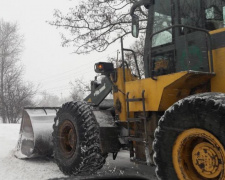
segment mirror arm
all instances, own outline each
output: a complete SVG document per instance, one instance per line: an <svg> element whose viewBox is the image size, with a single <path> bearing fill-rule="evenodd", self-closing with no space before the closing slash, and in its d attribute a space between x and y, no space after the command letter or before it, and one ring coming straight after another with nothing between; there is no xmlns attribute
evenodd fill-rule
<svg viewBox="0 0 225 180"><path fill-rule="evenodd" d="M143 5L146 7L148 7L151 3L152 0L141 0L139 1L134 3L133 6L132 6L130 11L130 15L133 16L136 9L137 8Z"/></svg>

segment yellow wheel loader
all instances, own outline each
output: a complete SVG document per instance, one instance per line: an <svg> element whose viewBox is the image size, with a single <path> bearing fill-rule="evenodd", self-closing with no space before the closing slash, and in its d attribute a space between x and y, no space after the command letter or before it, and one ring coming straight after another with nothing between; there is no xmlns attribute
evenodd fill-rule
<svg viewBox="0 0 225 180"><path fill-rule="evenodd" d="M205 180L225 180L225 50L225 0L141 0L133 4L130 13L132 17L132 35L138 38L139 26L139 18L137 14L141 6L148 8L148 14L143 62L144 66L145 77L141 78L138 65L134 51L123 47L123 38L121 38L122 63L120 67L114 68L112 63L98 62L95 66L95 71L105 76L100 83L96 80L91 82L91 94L82 101L65 103L59 108L26 108L24 111L19 140L17 148L16 156L20 158L28 158L40 155L51 155L52 151L57 164L62 172L69 175L83 173L93 173L102 167L108 154L112 153L114 160L121 148L129 150L131 161L148 165L156 164L156 174L159 179L170 180L180 179ZM133 73L124 58L125 51L133 52L138 74ZM113 102L104 98L113 91Z"/></svg>

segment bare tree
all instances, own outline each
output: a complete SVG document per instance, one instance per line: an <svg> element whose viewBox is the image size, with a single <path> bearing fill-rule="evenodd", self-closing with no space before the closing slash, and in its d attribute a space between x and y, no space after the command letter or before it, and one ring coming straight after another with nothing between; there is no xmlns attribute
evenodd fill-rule
<svg viewBox="0 0 225 180"><path fill-rule="evenodd" d="M130 50L131 48L135 53L137 60L137 62L141 77L145 76L144 75L144 65L143 61L144 51L144 41L145 37L144 34L141 34L139 38L130 46ZM125 60L127 63L129 67L134 75L138 75L137 68L135 62L133 53L127 52L125 54ZM122 64L122 59L114 56L108 58L108 61L114 63L114 67L115 67ZM155 44L155 39L153 39L153 44Z"/></svg>
<svg viewBox="0 0 225 180"><path fill-rule="evenodd" d="M63 41L62 44L64 46L72 45L76 48L74 53L87 53L93 51L103 51L111 44L117 40L121 37L126 35L131 32L131 25L130 8L135 0L117 0L119 1L111 0L104 1L98 0L85 0L78 5L73 8L65 15L57 9L54 14L55 20L49 23L51 24L66 29L66 31L62 36ZM140 18L140 31L144 30L146 27L146 21L147 13L146 9L141 7L136 12Z"/></svg>
<svg viewBox="0 0 225 180"><path fill-rule="evenodd" d="M65 99L59 97L56 95L51 94L45 91L44 91L42 92L41 93L41 98L36 101L36 106L45 107L58 107L62 105L64 103L72 99L67 98L63 98Z"/></svg>
<svg viewBox="0 0 225 180"><path fill-rule="evenodd" d="M130 9L133 4L139 0L104 0L106 1L98 0L82 0L80 4L70 9L68 13L64 14L59 10L55 10L54 16L54 20L49 23L59 28L63 28L64 30L62 36L62 45L67 46L71 45L75 48L74 53L81 54L88 53L92 51L96 51L100 52L105 50L106 48L117 40L131 32L131 22ZM145 32L148 13L145 7L141 6L136 9L135 13L139 16L140 20L140 24L139 28L141 33ZM157 13L156 12L154 24L156 31L171 24L171 19L166 18L164 15ZM163 7L165 6L163 0L160 0L160 6L165 10L166 14L170 14L170 9L167 7Z"/></svg>
<svg viewBox="0 0 225 180"><path fill-rule="evenodd" d="M18 80L19 81L13 82L8 82L6 83L5 94L5 106L6 118L8 123L17 123L21 117L21 113L24 106L33 106L34 104L32 100L33 97L35 93L35 91L33 91L33 85L29 83L27 84Z"/></svg>
<svg viewBox="0 0 225 180"><path fill-rule="evenodd" d="M40 94L41 97L37 100L36 101L36 106L42 107L58 107L65 103L69 101L78 101L83 100L85 96L87 91L90 91L90 88L88 84L82 80L80 79L75 79L74 82L70 82L70 94L67 96L63 98L63 97L60 98L59 96L49 93L46 91L42 91Z"/></svg>
<svg viewBox="0 0 225 180"><path fill-rule="evenodd" d="M75 79L74 82L70 82L71 89L70 93L70 97L74 100L72 101L76 101L83 100L85 96L86 95L88 94L86 93L90 91L90 86L82 80L80 79Z"/></svg>
<svg viewBox="0 0 225 180"><path fill-rule="evenodd" d="M54 17L54 21L50 22L50 24L60 28L64 29L62 36L62 45L67 46L71 45L75 48L74 51L75 53L80 54L88 53L92 51L96 51L100 52L105 50L106 48L117 40L131 32L131 22L130 9L133 4L139 0L120 0L116 1L112 0L103 1L99 0L84 0L78 5L73 8L71 8L67 14L63 14L60 10L55 10ZM143 77L143 59L144 47L145 31L147 23L147 19L148 13L145 7L141 6L136 9L135 14L139 15L140 23L140 37L131 48L134 49L137 54L137 58L141 74ZM168 15L171 13L169 8L165 7L164 2L160 0L160 5L163 9L164 14L155 13L154 30L155 32L171 25L171 17ZM126 60L131 67L134 74L137 74L137 71L133 61L130 60L134 57L130 54L126 54ZM162 33L157 36L157 38L153 38L153 43L163 41L163 44L165 38L161 38L166 34ZM118 62L118 58L113 57L108 60Z"/></svg>
<svg viewBox="0 0 225 180"><path fill-rule="evenodd" d="M35 92L32 89L32 84L27 84L22 81L22 75L23 69L19 62L20 54L22 50L23 46L22 47L23 40L22 36L19 35L17 25L12 23L10 23L0 20L0 116L2 117L3 123L13 123L17 122L21 114L21 110L22 106L31 105L31 99Z"/></svg>

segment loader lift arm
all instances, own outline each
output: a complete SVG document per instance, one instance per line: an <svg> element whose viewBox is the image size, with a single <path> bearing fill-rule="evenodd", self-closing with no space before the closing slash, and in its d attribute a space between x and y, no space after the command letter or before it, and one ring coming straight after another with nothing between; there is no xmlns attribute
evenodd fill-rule
<svg viewBox="0 0 225 180"><path fill-rule="evenodd" d="M101 83L98 83L97 78L97 76L94 81L91 81L91 93L83 100L91 103L95 106L99 106L100 104L105 98L112 90L113 84L111 81L110 77L110 73L112 73L114 72L114 68L112 63L100 62L98 63L96 63L94 67L95 67L95 72L97 73L101 73L101 75L105 75L105 76L101 81Z"/></svg>
<svg viewBox="0 0 225 180"><path fill-rule="evenodd" d="M99 84L95 81L92 81L91 84L91 93L83 100L91 103L95 106L98 106L112 90L112 84L110 79L108 78L110 77L106 77L102 80L101 84Z"/></svg>

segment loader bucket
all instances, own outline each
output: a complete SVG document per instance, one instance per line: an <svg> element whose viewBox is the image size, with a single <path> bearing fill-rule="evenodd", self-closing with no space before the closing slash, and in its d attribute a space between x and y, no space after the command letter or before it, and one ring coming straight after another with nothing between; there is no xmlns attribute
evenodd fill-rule
<svg viewBox="0 0 225 180"><path fill-rule="evenodd" d="M31 158L41 156L51 156L53 151L52 137L52 133L53 129L52 127L54 122L54 118L56 115L56 113L59 108L57 107L36 107L34 108L24 108L23 112L21 125L20 129L19 138L16 149L15 154L16 157L21 159L24 158Z"/></svg>

